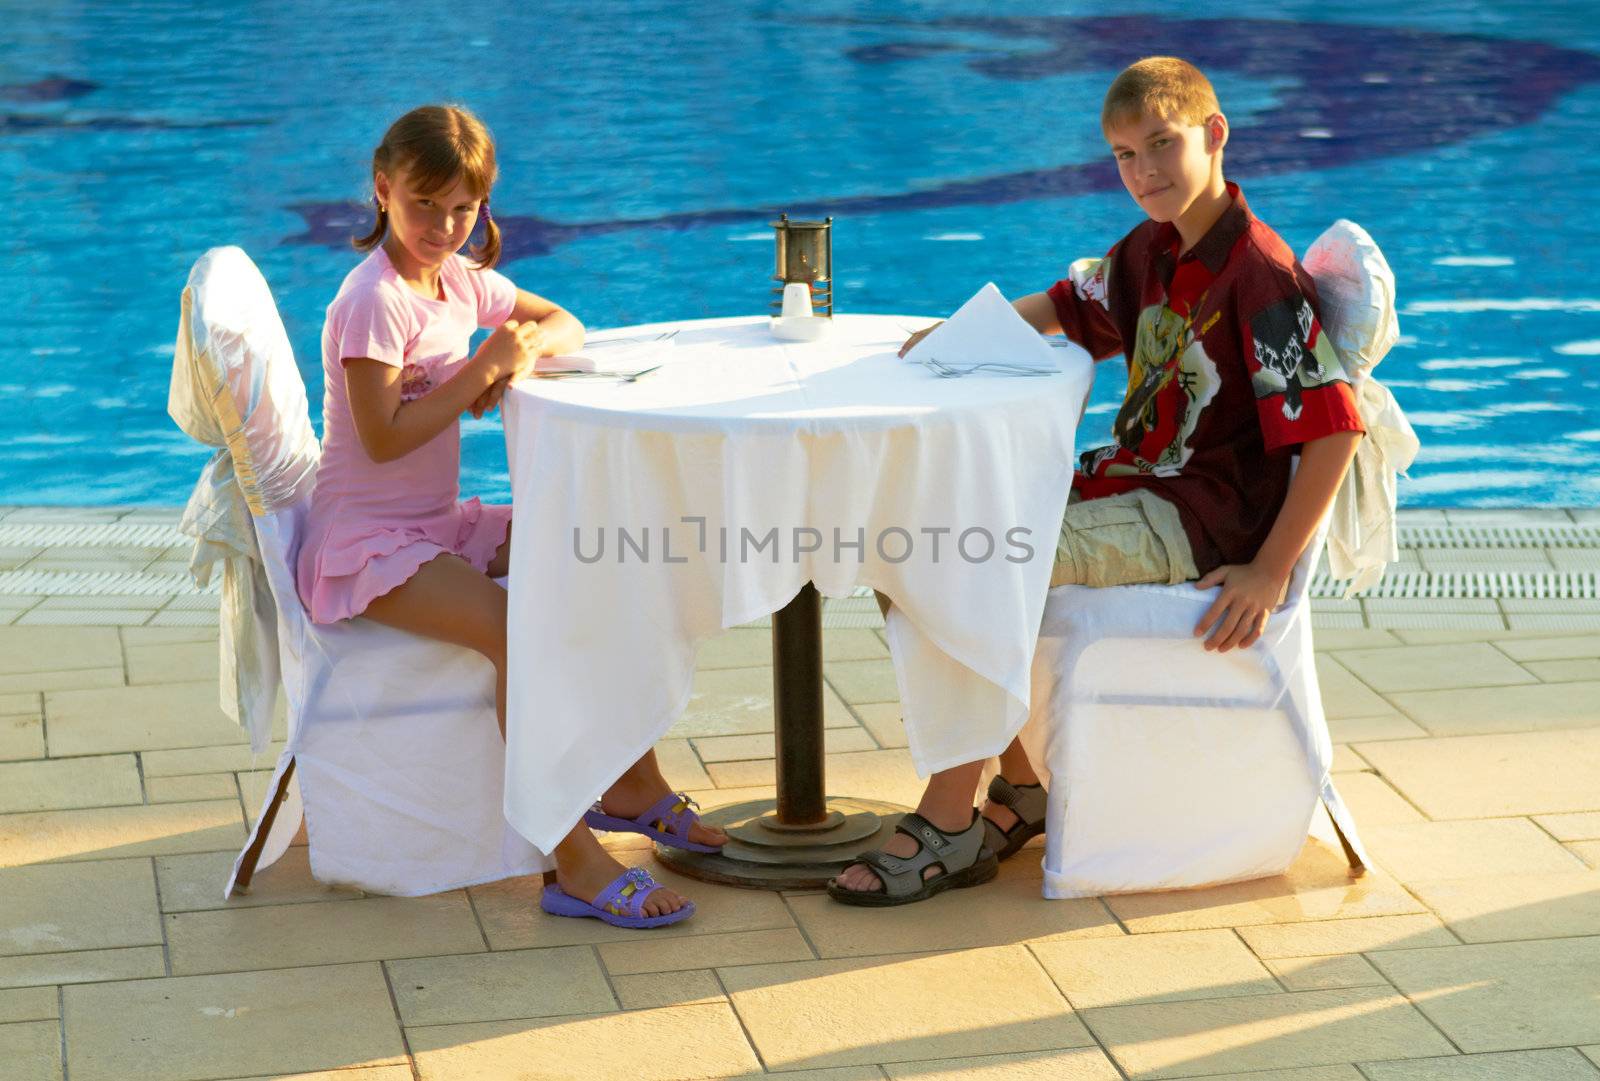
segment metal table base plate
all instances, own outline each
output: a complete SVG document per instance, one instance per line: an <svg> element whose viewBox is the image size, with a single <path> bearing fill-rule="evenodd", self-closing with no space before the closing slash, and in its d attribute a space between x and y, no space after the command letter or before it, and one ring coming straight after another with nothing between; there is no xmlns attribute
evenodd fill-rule
<svg viewBox="0 0 1600 1081"><path fill-rule="evenodd" d="M657 844L656 857L669 868L696 879L744 887L774 889L820 889L862 851L881 847L889 838L906 807L872 800L837 797L826 802L828 815L819 828L794 827L776 822L774 800L749 801L713 809L702 816L705 823L728 830L731 841L718 853L696 853Z"/></svg>

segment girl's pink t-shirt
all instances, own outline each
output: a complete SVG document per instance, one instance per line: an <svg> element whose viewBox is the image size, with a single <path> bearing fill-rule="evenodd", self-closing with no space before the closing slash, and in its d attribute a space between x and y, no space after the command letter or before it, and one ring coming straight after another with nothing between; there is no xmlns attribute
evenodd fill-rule
<svg viewBox="0 0 1600 1081"><path fill-rule="evenodd" d="M362 447L351 416L344 375L344 359L365 357L402 369L402 402L417 399L452 377L469 358L470 338L476 328L497 326L511 316L518 293L510 280L492 269L476 270L460 255L451 255L440 268L441 299L428 299L404 284L380 246L348 274L327 312L322 339L325 384L323 437L315 504L325 504L341 518L339 533L361 525L390 526L451 511L459 496L460 436L458 421L406 456L387 463L374 462Z"/></svg>

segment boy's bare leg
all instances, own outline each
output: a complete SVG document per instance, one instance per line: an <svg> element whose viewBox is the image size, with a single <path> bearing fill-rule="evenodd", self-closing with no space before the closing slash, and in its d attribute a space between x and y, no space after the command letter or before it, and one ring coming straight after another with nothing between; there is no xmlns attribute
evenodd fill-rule
<svg viewBox="0 0 1600 1081"><path fill-rule="evenodd" d="M497 714L502 737L505 730L506 591L458 556L443 554L423 565L411 579L370 603L362 616L423 636L473 649L494 663L497 675ZM591 903L601 890L627 869L610 855L587 828L580 824L556 847L557 879L565 892ZM641 909L646 916L663 915L681 909L686 902L682 896L664 887L651 892Z"/></svg>

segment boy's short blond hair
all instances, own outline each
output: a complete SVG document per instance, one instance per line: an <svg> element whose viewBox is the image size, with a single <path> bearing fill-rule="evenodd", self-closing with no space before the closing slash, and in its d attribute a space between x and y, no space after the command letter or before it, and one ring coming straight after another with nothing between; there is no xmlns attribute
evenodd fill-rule
<svg viewBox="0 0 1600 1081"><path fill-rule="evenodd" d="M1123 70L1108 88L1102 110L1102 128L1107 131L1113 126L1136 121L1148 117L1158 117L1186 125L1198 125L1222 110L1212 84L1200 70L1188 62L1176 57L1157 56L1142 59Z"/></svg>

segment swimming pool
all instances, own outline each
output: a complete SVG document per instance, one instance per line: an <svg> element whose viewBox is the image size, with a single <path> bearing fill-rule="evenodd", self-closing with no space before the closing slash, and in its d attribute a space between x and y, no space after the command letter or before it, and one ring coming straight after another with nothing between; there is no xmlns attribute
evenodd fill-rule
<svg viewBox="0 0 1600 1081"><path fill-rule="evenodd" d="M1049 286L1074 257L1102 252L1138 220L1098 137L1098 102L1113 72L1141 54L1178 51L1208 70L1233 125L1228 172L1297 251L1338 216L1362 222L1383 247L1400 280L1403 338L1380 372L1416 424L1424 449L1401 493L1405 505L1590 505L1600 497L1600 230L1589 193L1600 189L1600 33L1591 2L1548 3L1526 12L1501 3L1422 3L1387 12L1344 1L1244 3L1201 21L1170 1L1101 19L1092 4L901 2L730 5L650 0L520 11L472 0L413 13L370 0L342 4L33 3L9 3L12 46L0 63L0 176L12 198L0 276L0 503L180 504L207 457L164 414L179 293L192 260L213 244L244 246L271 283L319 413L321 312L358 256L343 242L359 220L370 150L391 118L425 100L469 104L496 132L502 166L495 213L507 228L505 272L596 326L760 312L768 297L772 210L835 214L836 299L840 310L945 314L989 279L1011 296ZM496 417L464 426L463 491L505 500L504 444ZM1116 363L1101 367L1083 441L1099 442L1124 381Z"/></svg>

